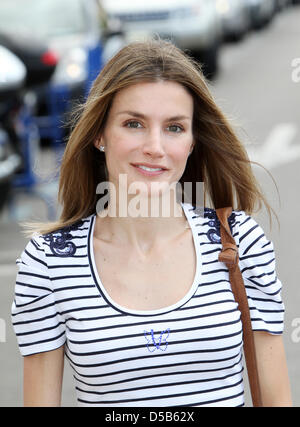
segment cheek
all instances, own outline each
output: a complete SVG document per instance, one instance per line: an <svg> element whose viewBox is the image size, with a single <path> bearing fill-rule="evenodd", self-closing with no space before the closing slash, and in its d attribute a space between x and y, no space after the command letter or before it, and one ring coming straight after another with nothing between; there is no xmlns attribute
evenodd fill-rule
<svg viewBox="0 0 300 427"><path fill-rule="evenodd" d="M118 180L120 174L124 173L128 173L128 163L132 157L131 153L134 148L133 144L121 135L119 134L114 134L112 138L110 138L107 146L106 159L106 164L109 174L110 180Z"/></svg>
<svg viewBox="0 0 300 427"><path fill-rule="evenodd" d="M170 154L170 155L176 163L186 163L189 154L190 148L190 144L186 144L182 145L178 145L177 147L173 148L171 153Z"/></svg>
<svg viewBox="0 0 300 427"><path fill-rule="evenodd" d="M105 135L105 142L108 148L108 152L112 153L119 158L123 157L125 155L138 146L138 144L135 139L126 134L122 129L114 128Z"/></svg>

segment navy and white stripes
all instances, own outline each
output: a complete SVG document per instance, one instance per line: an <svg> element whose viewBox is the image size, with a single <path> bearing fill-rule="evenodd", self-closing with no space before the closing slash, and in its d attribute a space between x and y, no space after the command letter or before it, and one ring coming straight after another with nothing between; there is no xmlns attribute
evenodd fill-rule
<svg viewBox="0 0 300 427"><path fill-rule="evenodd" d="M66 356L73 368L79 405L98 406L243 406L242 355L242 331L239 312L231 290L226 266L218 261L221 245L214 211L206 209L204 217L196 215L191 205L182 205L193 233L197 262L197 269L193 285L187 295L175 305L158 310L150 311L128 310L114 303L106 292L97 271L93 251L92 237L96 216L92 215L67 230L61 230L50 236L35 236L27 245L17 262L19 269L16 281L15 298L12 309L12 319L22 356L52 350L65 344ZM242 211L235 211L230 222L233 234L239 247L240 263L248 296L253 329L267 331L273 334L282 334L284 309L281 297L281 284L276 275L274 249L257 223Z"/></svg>

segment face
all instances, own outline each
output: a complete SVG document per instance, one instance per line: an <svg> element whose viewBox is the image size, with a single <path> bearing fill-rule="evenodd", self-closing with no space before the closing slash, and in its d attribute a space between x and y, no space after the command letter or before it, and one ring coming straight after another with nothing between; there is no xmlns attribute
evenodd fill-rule
<svg viewBox="0 0 300 427"><path fill-rule="evenodd" d="M105 146L105 155L109 181L119 188L119 174L126 174L127 180L127 186L140 181L150 194L151 186L155 182L167 187L173 183L178 182L184 172L188 156L193 146L192 122L193 114L193 98L183 86L175 82L167 81L160 81L135 84L118 92L114 98L103 134L95 143L98 149L100 145Z"/></svg>

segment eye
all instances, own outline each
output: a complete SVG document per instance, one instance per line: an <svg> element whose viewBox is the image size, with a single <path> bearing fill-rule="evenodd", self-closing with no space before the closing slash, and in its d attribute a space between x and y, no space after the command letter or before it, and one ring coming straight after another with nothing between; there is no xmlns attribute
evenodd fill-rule
<svg viewBox="0 0 300 427"><path fill-rule="evenodd" d="M184 131L183 127L178 125L174 125L176 124L168 126L168 128L171 132L175 133L179 133Z"/></svg>
<svg viewBox="0 0 300 427"><path fill-rule="evenodd" d="M130 121L129 121L125 123L125 127L130 128L136 129L140 127L142 125L137 121L132 121L134 120Z"/></svg>

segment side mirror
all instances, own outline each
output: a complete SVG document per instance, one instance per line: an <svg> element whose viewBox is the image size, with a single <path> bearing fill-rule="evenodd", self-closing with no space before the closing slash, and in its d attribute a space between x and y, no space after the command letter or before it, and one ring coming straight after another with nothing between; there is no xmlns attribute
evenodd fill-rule
<svg viewBox="0 0 300 427"><path fill-rule="evenodd" d="M54 73L58 59L55 54L48 49L48 46L41 42L33 39L24 34L10 35L12 34L0 34L0 44L5 47L20 59L26 68L26 77L25 86L28 88L40 84L47 83Z"/></svg>

